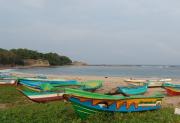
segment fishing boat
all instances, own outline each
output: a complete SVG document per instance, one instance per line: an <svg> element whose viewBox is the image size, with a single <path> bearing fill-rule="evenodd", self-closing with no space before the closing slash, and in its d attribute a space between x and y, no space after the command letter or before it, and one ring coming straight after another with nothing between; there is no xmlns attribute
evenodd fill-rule
<svg viewBox="0 0 180 123"><path fill-rule="evenodd" d="M163 82L163 87L167 87L180 88L180 84L166 83L168 82L164 83Z"/></svg>
<svg viewBox="0 0 180 123"><path fill-rule="evenodd" d="M32 79L33 78L29 79L25 78L27 79L19 79L18 82L20 84L35 88L40 88L40 84L41 85L45 83L50 84L55 87L58 86L73 85L77 84L77 81L75 80L56 80L42 79L34 79L36 78Z"/></svg>
<svg viewBox="0 0 180 123"><path fill-rule="evenodd" d="M20 89L18 89L18 90L31 100L35 102L41 103L45 103L46 102L60 100L64 98L62 97L64 93L64 91L62 90L57 92L53 91L41 91L38 89L30 88L32 87L23 86L23 90L22 88Z"/></svg>
<svg viewBox="0 0 180 123"><path fill-rule="evenodd" d="M126 79L123 81L128 82L145 82L149 81L154 82L169 82L173 80L171 78L159 79L135 79L129 78L131 79Z"/></svg>
<svg viewBox="0 0 180 123"><path fill-rule="evenodd" d="M41 81L52 82L61 81L65 81L67 79L52 79L44 78L40 78L36 76L37 77L29 78L21 78L18 80L24 80L37 81Z"/></svg>
<svg viewBox="0 0 180 123"><path fill-rule="evenodd" d="M102 85L103 81L99 80L90 80L83 82L79 82L78 85L82 86L78 89L80 89L88 91L93 91L101 87L102 87Z"/></svg>
<svg viewBox="0 0 180 123"><path fill-rule="evenodd" d="M164 82L148 82L148 86L149 88L156 87L162 87L162 86ZM128 82L129 85L138 86L143 86L145 82ZM146 82L147 82L147 81L146 80Z"/></svg>
<svg viewBox="0 0 180 123"><path fill-rule="evenodd" d="M180 88L166 87L165 88L165 89L167 93L167 95L171 96L175 96L180 95Z"/></svg>
<svg viewBox="0 0 180 123"><path fill-rule="evenodd" d="M68 101L72 104L75 111L81 118L85 118L89 115L93 114L97 112L132 112L147 111L160 109L162 101L162 99L164 96L160 94L149 96L143 96L139 95L126 97L124 96L116 96L93 93L85 91L74 89L65 88L65 94L63 95L64 99Z"/></svg>
<svg viewBox="0 0 180 123"><path fill-rule="evenodd" d="M102 82L97 80L95 82L95 80L93 81L81 82L74 84L61 84L61 86L55 87L51 84L47 83L44 83L40 85L38 85L38 88L34 88L34 86L30 86L26 84L22 84L22 86L19 90L27 97L31 100L35 102L46 102L58 100L62 99L63 92L64 88L69 87L67 88L72 88L81 89L89 91L95 90L95 89L100 87L101 85L102 87Z"/></svg>
<svg viewBox="0 0 180 123"><path fill-rule="evenodd" d="M124 81L128 83L128 84L138 86L142 86L144 82L148 82L148 87L162 87L162 86L165 82L169 82L170 84L171 79L164 79L154 80L156 79L152 80L154 79L150 80L152 79L147 80L149 79L145 80L138 80L132 79L132 82L130 79L129 81L127 80Z"/></svg>
<svg viewBox="0 0 180 123"><path fill-rule="evenodd" d="M90 91L93 91L102 86L102 81L98 80L91 80L83 82L78 82L75 80L63 80L59 81L61 80L56 81L58 80L54 81L56 80L50 81L51 80L47 81L42 81L42 79L40 79L40 82L38 78L37 80L35 79L31 80L27 79L20 79L19 82L20 84L30 87L34 88L43 89L42 86L42 85L46 85L49 84L53 86L54 87L69 86L79 86L79 89ZM47 92L47 88L43 88L46 89Z"/></svg>
<svg viewBox="0 0 180 123"><path fill-rule="evenodd" d="M167 93L167 95L172 96L180 95L180 84L164 83L163 86L165 89Z"/></svg>
<svg viewBox="0 0 180 123"><path fill-rule="evenodd" d="M141 86L135 86L121 87L117 87L117 92L120 93L124 94L125 95L133 95L142 94L146 92L148 87L148 83L143 83L143 85Z"/></svg>
<svg viewBox="0 0 180 123"><path fill-rule="evenodd" d="M16 84L16 80L14 79L0 79L0 85L15 85Z"/></svg>

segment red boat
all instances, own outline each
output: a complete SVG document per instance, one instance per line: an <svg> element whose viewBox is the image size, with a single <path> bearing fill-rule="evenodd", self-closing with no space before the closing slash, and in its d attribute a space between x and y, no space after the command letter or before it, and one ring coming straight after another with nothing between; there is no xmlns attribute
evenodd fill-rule
<svg viewBox="0 0 180 123"><path fill-rule="evenodd" d="M173 96L180 95L180 88L166 87L165 86L166 91L169 96Z"/></svg>

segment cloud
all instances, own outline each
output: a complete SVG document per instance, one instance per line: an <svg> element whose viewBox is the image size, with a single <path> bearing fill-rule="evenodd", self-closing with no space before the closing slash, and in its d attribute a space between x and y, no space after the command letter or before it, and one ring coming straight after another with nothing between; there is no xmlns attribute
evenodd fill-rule
<svg viewBox="0 0 180 123"><path fill-rule="evenodd" d="M45 0L0 0L0 41L2 48L9 48L24 47L44 51L52 51L62 53L69 56L74 59L86 61L92 63L106 63L127 64L125 63L134 64L142 63L151 64L178 64L180 51L178 47L180 38L179 34L180 32L180 27L179 23L180 19L180 10L179 6L180 2L176 0L169 1L167 0L153 0L149 1L137 0L93 0L89 1L81 0L55 0L51 1Z"/></svg>

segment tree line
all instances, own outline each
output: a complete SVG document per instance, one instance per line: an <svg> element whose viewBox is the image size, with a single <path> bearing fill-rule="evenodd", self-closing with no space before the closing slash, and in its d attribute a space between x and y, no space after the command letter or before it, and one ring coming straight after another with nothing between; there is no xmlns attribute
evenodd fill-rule
<svg viewBox="0 0 180 123"><path fill-rule="evenodd" d="M0 48L0 64L3 65L13 65L11 66L20 65L24 65L24 59L35 59L35 60L39 59L48 60L50 65L65 65L70 64L72 63L71 59L66 56L60 56L59 54L55 53L41 53L37 51L34 50L24 49L23 48L15 49L8 50Z"/></svg>

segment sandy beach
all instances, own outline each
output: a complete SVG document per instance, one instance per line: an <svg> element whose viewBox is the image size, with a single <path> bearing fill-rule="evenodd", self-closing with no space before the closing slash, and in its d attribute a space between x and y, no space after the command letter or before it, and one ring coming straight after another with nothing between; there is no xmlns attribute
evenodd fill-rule
<svg viewBox="0 0 180 123"><path fill-rule="evenodd" d="M129 85L125 82L124 83L124 79L130 79L126 77L115 77L97 76L92 76L74 75L48 75L48 78L56 79L61 78L69 80L85 81L88 80L103 80L103 86L95 91L95 92L100 93L114 93L116 87L119 86L125 86ZM165 98L163 100L163 106L169 106L180 107L180 97L178 96L165 96ZM160 88L148 88L148 91L143 95L146 95L147 96L157 92L162 93L166 95L166 93L164 89L159 87ZM29 74L14 72L16 73L12 73L12 75L20 77L32 77L36 75L34 74ZM172 83L180 84L180 80L172 80ZM118 95L120 95L119 93Z"/></svg>

